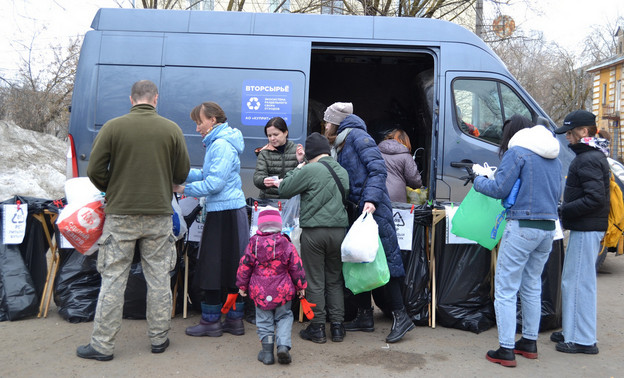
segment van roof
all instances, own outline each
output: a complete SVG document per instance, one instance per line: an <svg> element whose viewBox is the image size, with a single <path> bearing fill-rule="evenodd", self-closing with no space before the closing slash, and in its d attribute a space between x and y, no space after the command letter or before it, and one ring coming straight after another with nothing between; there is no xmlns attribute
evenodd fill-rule
<svg viewBox="0 0 624 378"><path fill-rule="evenodd" d="M430 42L437 44L441 42L459 42L472 44L487 51L491 50L480 38L466 28L447 21L426 18L335 15L279 13L258 13L211 11L194 11L138 9L103 8L98 11L91 25L93 29L101 31L126 31L149 32L225 34L317 37L321 38L394 40Z"/></svg>

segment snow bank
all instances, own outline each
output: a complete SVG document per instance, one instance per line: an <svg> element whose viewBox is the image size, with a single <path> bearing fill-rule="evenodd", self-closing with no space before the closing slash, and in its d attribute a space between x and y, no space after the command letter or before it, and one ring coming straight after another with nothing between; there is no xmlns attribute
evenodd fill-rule
<svg viewBox="0 0 624 378"><path fill-rule="evenodd" d="M64 191L67 143L51 135L41 133L20 128L12 122L6 121L0 121L0 202L10 198L16 195L29 196L47 199L57 199L65 196Z"/></svg>

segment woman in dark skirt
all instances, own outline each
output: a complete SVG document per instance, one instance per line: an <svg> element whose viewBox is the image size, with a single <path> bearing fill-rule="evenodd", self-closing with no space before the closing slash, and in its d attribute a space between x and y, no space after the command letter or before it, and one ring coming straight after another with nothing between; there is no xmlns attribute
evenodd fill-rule
<svg viewBox="0 0 624 378"><path fill-rule="evenodd" d="M239 292L236 286L236 276L239 260L249 240L249 227L246 209L246 204L240 176L240 156L244 148L244 140L241 132L229 126L224 112L220 106L213 102L205 102L195 107L191 113L191 119L197 123L197 130L202 136L206 151L202 169L191 169L184 185L174 186L174 190L187 196L201 198L203 203L204 226L198 254L197 272L193 284L202 290L201 315L200 324L186 329L187 334L193 336L221 336L224 331L238 336L244 334L243 316L244 308L243 302L237 302L234 309L228 312L224 322L220 322L222 302L224 291L231 294Z"/></svg>

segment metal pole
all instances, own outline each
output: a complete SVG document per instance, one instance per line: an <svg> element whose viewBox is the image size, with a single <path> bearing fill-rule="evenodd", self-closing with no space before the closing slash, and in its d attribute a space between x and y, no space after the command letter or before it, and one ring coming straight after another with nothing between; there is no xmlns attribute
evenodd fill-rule
<svg viewBox="0 0 624 378"><path fill-rule="evenodd" d="M476 0L476 8L475 6L476 14L475 33L479 38L483 39L483 0Z"/></svg>

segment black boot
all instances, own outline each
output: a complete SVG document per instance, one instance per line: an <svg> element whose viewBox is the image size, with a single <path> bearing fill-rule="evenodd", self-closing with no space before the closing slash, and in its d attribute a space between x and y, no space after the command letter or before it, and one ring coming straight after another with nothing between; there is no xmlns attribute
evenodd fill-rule
<svg viewBox="0 0 624 378"><path fill-rule="evenodd" d="M281 364L290 364L292 360L289 351L290 347L283 345L279 345L277 348L277 352L278 362Z"/></svg>
<svg viewBox="0 0 624 378"><path fill-rule="evenodd" d="M345 332L345 328L342 322L332 322L330 327L330 331L333 343L334 342L341 342L344 340Z"/></svg>
<svg viewBox="0 0 624 378"><path fill-rule="evenodd" d="M536 340L531 340L523 337L515 342L514 353L519 354L529 359L537 359L538 357L536 342Z"/></svg>
<svg viewBox="0 0 624 378"><path fill-rule="evenodd" d="M268 365L274 364L275 361L273 352L274 346L274 335L269 335L264 337L261 343L262 345L262 349L258 355L258 360L262 362L263 364Z"/></svg>
<svg viewBox="0 0 624 378"><path fill-rule="evenodd" d="M514 350L510 348L506 348L500 347L497 351L489 350L486 355L486 359L491 362L500 364L506 367L515 367L516 365Z"/></svg>
<svg viewBox="0 0 624 378"><path fill-rule="evenodd" d="M316 343L325 343L326 339L325 324L323 323L312 323L305 329L300 331L300 337L305 340L309 340Z"/></svg>
<svg viewBox="0 0 624 378"><path fill-rule="evenodd" d="M356 318L349 322L344 323L344 327L346 331L354 331L373 332L374 330L373 309L372 307L367 309L362 309L358 308Z"/></svg>
<svg viewBox="0 0 624 378"><path fill-rule="evenodd" d="M399 341L408 331L412 330L415 326L411 319L406 312L405 307L399 310L392 311L393 319L393 323L390 334L387 336L386 341L388 343L394 343Z"/></svg>
<svg viewBox="0 0 624 378"><path fill-rule="evenodd" d="M201 303L202 314L199 325L186 328L186 334L192 336L204 336L217 337L221 336L223 332L220 320L221 314L220 310L222 305L209 305L205 303Z"/></svg>
<svg viewBox="0 0 624 378"><path fill-rule="evenodd" d="M244 327L243 319L245 306L243 302L236 302L235 306L236 310L231 309L226 315L224 322L222 324L222 331L229 333L233 335L244 335L245 332Z"/></svg>

